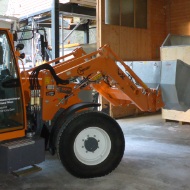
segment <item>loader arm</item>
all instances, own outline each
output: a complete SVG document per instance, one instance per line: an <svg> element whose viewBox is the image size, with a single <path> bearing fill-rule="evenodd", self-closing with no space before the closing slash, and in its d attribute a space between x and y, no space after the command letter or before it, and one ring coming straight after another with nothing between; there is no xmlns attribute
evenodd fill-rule
<svg viewBox="0 0 190 190"><path fill-rule="evenodd" d="M21 73L23 80L23 84L25 96L25 104L31 106L31 110L37 110L41 109L47 110L51 109L51 112L42 111L42 116L43 120L51 120L60 108L65 109L74 104L80 103L82 101L79 97L79 94L84 90L94 89L99 93L114 106L126 106L130 104L134 104L142 111L154 112L163 107L163 104L160 89L149 89L138 76L112 51L108 45L105 45L94 52L86 55L82 48L78 48L70 54L61 57L41 65L28 71L24 71ZM59 63L51 67L52 63L59 61ZM42 99L42 106L40 106L40 99ZM123 69L117 64L120 63ZM79 82L75 83L77 79Z"/></svg>
<svg viewBox="0 0 190 190"><path fill-rule="evenodd" d="M112 104L116 106L125 106L129 104L135 104L140 110L144 111L153 112L161 108L163 104L160 90L148 88L138 76L112 51L108 45L105 45L95 52L83 56L70 61L65 64L59 64L54 68L57 75L61 78L70 80L71 78L79 76L84 77L86 81L84 79L84 84L80 84L80 88L84 85L89 85L97 91L106 99ZM123 72L116 62L120 62L124 68L126 72ZM73 89L73 95L75 89ZM74 87L77 88L77 85Z"/></svg>

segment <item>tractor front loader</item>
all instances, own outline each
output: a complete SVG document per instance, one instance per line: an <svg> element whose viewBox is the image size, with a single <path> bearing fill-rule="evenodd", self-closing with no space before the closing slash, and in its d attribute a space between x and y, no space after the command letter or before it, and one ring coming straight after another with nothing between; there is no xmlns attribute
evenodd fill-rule
<svg viewBox="0 0 190 190"><path fill-rule="evenodd" d="M19 50L23 48L21 45L17 45L15 51L14 48L12 34L7 29L0 29L0 156L0 170L4 172L10 172L28 166L40 163L45 160L45 150L49 150L52 155L57 154L61 162L68 171L75 176L82 178L91 178L105 175L109 173L117 167L121 160L125 149L125 141L123 133L117 122L112 118L106 114L100 111L93 110L101 105L92 101L91 95L92 90L97 92L114 105L125 106L129 104L134 104L139 108L144 111L154 112L163 106L160 90L152 89L148 88L136 74L106 45L95 52L86 54L80 47L71 53L26 71L23 69L20 73L18 64L19 54ZM124 73L116 62L120 62L125 69Z"/></svg>

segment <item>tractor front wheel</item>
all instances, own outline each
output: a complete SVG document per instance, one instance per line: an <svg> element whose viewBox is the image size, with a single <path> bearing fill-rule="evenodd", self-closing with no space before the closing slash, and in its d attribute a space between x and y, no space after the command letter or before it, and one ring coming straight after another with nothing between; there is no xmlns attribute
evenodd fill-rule
<svg viewBox="0 0 190 190"><path fill-rule="evenodd" d="M124 146L125 146L123 133L120 127L116 121L107 115L101 112L91 111L87 111L75 114L70 120L64 123L60 130L57 141L57 148L58 156L65 167L71 174L77 177L84 178L89 178L103 176L109 173L117 167L121 160L124 152Z"/></svg>

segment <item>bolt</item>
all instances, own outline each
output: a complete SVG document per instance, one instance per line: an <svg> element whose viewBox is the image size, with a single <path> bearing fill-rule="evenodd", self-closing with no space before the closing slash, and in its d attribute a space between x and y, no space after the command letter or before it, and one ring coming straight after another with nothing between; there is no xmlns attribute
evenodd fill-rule
<svg viewBox="0 0 190 190"><path fill-rule="evenodd" d="M93 136L96 137L96 135Z"/></svg>
<svg viewBox="0 0 190 190"><path fill-rule="evenodd" d="M85 141L83 138L82 141Z"/></svg>
<svg viewBox="0 0 190 190"><path fill-rule="evenodd" d="M84 146L81 147L84 148Z"/></svg>
<svg viewBox="0 0 190 190"><path fill-rule="evenodd" d="M88 151L85 152L88 153Z"/></svg>
<svg viewBox="0 0 190 190"><path fill-rule="evenodd" d="M97 141L100 142L100 140Z"/></svg>

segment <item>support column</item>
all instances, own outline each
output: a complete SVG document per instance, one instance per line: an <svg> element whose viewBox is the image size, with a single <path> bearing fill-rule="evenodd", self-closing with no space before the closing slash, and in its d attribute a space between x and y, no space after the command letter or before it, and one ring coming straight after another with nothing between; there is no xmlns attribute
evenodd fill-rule
<svg viewBox="0 0 190 190"><path fill-rule="evenodd" d="M62 50L61 48L62 52L62 55L61 56L65 55L64 54L64 25L63 12L61 15L61 26L62 24L61 29L61 44Z"/></svg>
<svg viewBox="0 0 190 190"><path fill-rule="evenodd" d="M52 28L52 59L54 59L58 57L59 57L59 35L60 37L59 32L59 0L53 0L52 3L51 17L52 21L51 30Z"/></svg>
<svg viewBox="0 0 190 190"><path fill-rule="evenodd" d="M89 19L88 21L85 25L84 38L84 44L89 44Z"/></svg>

